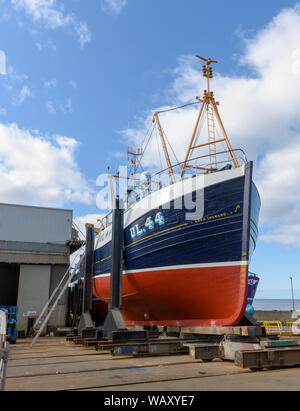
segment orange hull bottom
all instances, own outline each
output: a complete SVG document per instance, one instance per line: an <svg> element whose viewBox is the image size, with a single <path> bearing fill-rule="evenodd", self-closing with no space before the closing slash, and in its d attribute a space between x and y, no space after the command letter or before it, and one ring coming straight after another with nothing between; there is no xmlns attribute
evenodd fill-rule
<svg viewBox="0 0 300 411"><path fill-rule="evenodd" d="M248 279L248 265L233 265L227 266L168 269L153 271L146 271L123 274L123 283L121 312L127 326L172 326L176 327L207 326L225 326L236 325L242 318L245 312L247 301ZM102 300L109 303L110 285L110 276L100 276L94 278L94 293Z"/></svg>

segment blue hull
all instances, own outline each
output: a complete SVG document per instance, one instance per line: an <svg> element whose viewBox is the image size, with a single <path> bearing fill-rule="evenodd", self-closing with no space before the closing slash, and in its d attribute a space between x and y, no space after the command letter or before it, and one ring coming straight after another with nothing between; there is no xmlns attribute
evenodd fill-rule
<svg viewBox="0 0 300 411"><path fill-rule="evenodd" d="M186 209L166 209L162 208L150 210L132 223L124 231L124 269L130 271L158 267L211 263L232 262L244 260L250 260L257 241L258 231L257 227L260 205L260 199L255 185L251 182L251 216L249 230L244 221L244 211L245 177L240 177L204 189L204 214L201 219L189 221L186 220ZM111 240L102 247L95 250L95 276L110 272L111 256ZM153 227L145 226L147 220L153 222ZM155 223L155 218L159 215L161 219L160 223Z"/></svg>

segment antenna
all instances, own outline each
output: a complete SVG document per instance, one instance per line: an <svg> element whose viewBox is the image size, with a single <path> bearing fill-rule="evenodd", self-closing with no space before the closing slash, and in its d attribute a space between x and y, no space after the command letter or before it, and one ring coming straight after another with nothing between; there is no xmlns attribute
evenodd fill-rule
<svg viewBox="0 0 300 411"><path fill-rule="evenodd" d="M207 59L197 55L196 57L202 60L206 63L203 67L203 77L206 77L207 79L207 91L209 94L210 90L210 79L214 78L213 77L213 69L209 66L213 63L217 63L216 64L219 62L210 59L210 58Z"/></svg>
<svg viewBox="0 0 300 411"><path fill-rule="evenodd" d="M136 178L135 178L137 170L139 159L143 154L143 150L141 146L138 146L137 151L134 151L133 147L132 146L130 147L128 146L127 152L128 156L128 160L130 168L130 170L129 174L128 181L133 180L133 187L135 190L136 186Z"/></svg>

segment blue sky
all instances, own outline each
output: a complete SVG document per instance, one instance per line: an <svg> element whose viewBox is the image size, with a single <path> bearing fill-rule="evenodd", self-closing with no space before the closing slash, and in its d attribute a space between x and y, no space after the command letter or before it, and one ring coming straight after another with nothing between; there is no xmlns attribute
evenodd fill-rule
<svg viewBox="0 0 300 411"><path fill-rule="evenodd" d="M300 102L297 90L300 85L300 76L298 72L300 8L294 1L248 2L216 0L213 4L194 0L0 0L0 49L6 54L6 74L0 76L0 150L1 202L56 206L74 209L74 214L81 222L94 218L100 212L95 203L97 175L107 172L107 166L116 171L120 160L124 165L128 135L133 142L136 136L146 131L152 112L158 108L188 101L202 91L201 65L190 57L197 54L218 59L215 87L217 98L222 102L221 111L225 125L234 146L245 148L249 157L255 161L258 185L262 193L263 206L260 231L262 233L250 268L262 277L258 297L290 297L290 274L294 276L296 295L300 298L300 265L299 261L300 231L299 189L300 173L297 162L300 157ZM180 136L174 136L174 143L180 152ZM166 128L173 122L175 118L166 118ZM283 78L287 66L287 78ZM279 171L282 164L284 172Z"/></svg>

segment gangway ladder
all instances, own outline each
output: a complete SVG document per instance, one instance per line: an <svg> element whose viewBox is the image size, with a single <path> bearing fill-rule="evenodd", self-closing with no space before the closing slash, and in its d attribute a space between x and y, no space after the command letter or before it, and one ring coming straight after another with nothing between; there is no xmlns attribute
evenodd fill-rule
<svg viewBox="0 0 300 411"><path fill-rule="evenodd" d="M32 349L35 344L57 306L64 294L70 284L77 273L77 271L80 267L80 265L84 258L86 254L83 254L74 268L69 266L61 281L57 287L56 287L51 296L44 307L40 315L33 326L33 330L36 334L30 346ZM48 312L48 309L50 304L54 300L53 305ZM56 298L54 301L55 296Z"/></svg>

